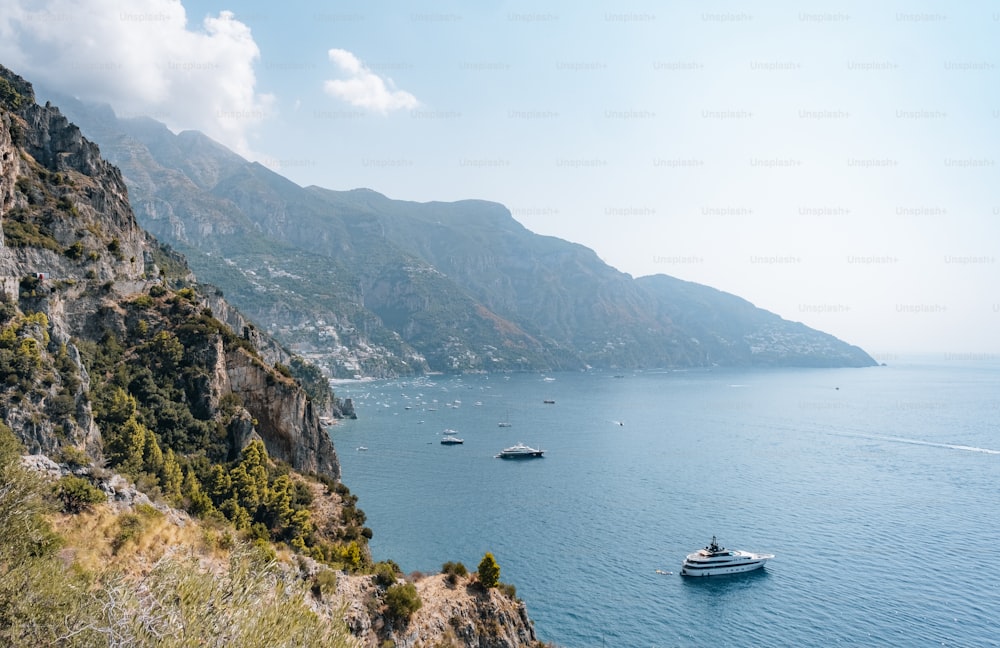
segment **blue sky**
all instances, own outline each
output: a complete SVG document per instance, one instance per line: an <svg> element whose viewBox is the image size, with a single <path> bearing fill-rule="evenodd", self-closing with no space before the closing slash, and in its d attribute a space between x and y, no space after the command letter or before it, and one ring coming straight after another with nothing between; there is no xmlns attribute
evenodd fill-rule
<svg viewBox="0 0 1000 648"><path fill-rule="evenodd" d="M413 4L398 2L287 3L147 0L10 0L0 20L0 61L32 80L110 104L122 115L150 114L176 129L196 128L304 185L343 189L365 186L396 198L422 201L479 198L503 202L528 229L588 245L612 266L634 275L664 273L734 292L760 306L854 342L888 363L919 351L954 353L957 359L1000 360L1000 45L1000 7L993 3L893 2L769 3L765 8L730 2L607 4L502 2Z"/></svg>

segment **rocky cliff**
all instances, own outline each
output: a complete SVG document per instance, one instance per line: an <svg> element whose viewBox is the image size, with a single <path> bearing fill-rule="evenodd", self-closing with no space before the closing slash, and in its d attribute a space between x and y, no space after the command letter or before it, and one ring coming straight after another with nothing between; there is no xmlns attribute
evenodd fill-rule
<svg viewBox="0 0 1000 648"><path fill-rule="evenodd" d="M79 379L70 381L57 371L45 392L15 404L7 393L4 417L34 451L51 451L66 441L95 453L100 451L100 434L89 415L90 377L80 359L79 342L105 343L107 336L126 337L130 324L123 303L169 281L156 259L176 264L136 222L128 201L128 192L119 170L101 158L99 148L91 142L52 105L37 106L30 83L0 67L3 112L0 116L0 217L4 236L0 254L0 273L6 301L20 312L45 314L44 331L19 330L12 334L33 337L41 363L54 362L60 353L67 354ZM239 354L219 355L223 361L208 388L218 399L236 388L252 418L259 422L255 430L275 456L302 470L340 476L335 451L304 391L269 367L289 356L266 336L247 334L248 342L262 358L251 368L249 357ZM74 414L59 421L43 415L68 384L74 388ZM198 295L190 300L190 311L213 307L239 322L240 317L217 296ZM176 279L190 280L190 272L183 270Z"/></svg>
<svg viewBox="0 0 1000 648"><path fill-rule="evenodd" d="M389 641L397 648L418 648L422 646L466 646L480 648L512 648L541 646L523 601L497 589L483 589L472 578L463 576L454 584L443 574L416 577L414 584L423 605L404 623L395 622L381 611L377 604L385 595L373 577L348 577L338 579L337 593L352 602L345 614L351 633L373 648L384 645Z"/></svg>

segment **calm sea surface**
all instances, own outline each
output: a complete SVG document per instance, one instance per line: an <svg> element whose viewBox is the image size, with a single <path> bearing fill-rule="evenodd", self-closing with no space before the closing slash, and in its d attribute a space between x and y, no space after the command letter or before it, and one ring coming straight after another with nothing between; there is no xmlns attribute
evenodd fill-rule
<svg viewBox="0 0 1000 648"><path fill-rule="evenodd" d="M375 536L371 544L375 560L393 559L406 571L437 572L445 561L462 561L473 571L486 550L496 555L503 581L516 585L541 638L569 648L695 646L1000 646L1000 365L984 361L832 370L702 370L613 374L607 373L455 377L337 385L338 396L354 398L360 417L330 430L342 462L343 480L357 496ZM725 547L777 554L762 572L695 580L677 575L683 556L707 544L714 534ZM545 449L543 459L504 462L493 455L518 441ZM465 444L445 447L438 442L445 428L455 430Z"/></svg>

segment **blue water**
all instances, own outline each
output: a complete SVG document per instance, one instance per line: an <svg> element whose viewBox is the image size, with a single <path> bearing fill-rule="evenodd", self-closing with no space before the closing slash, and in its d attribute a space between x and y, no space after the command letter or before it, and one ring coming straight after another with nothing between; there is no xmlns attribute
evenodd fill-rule
<svg viewBox="0 0 1000 648"><path fill-rule="evenodd" d="M678 372L552 374L553 382L536 375L439 377L429 380L338 385L338 395L354 397L360 419L339 424L331 433L341 458L344 481L357 496L375 536L370 544L376 560L393 559L406 571L437 572L445 561L462 561L473 571L486 550L497 556L503 582L515 584L541 639L571 648L695 646L998 646L1000 635L1000 365L974 361L963 366L924 364L841 370L705 370ZM676 575L684 555L707 544L714 534L726 547L777 554L762 572L693 580ZM519 440L547 451L543 460L503 461L493 455ZM464 445L443 446L437 441L446 427L465 439ZM496 426L509 414L512 428Z"/></svg>

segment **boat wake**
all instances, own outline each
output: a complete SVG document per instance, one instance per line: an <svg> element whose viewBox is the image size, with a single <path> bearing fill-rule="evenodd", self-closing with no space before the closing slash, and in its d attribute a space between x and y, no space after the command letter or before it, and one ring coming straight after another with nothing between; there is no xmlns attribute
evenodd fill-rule
<svg viewBox="0 0 1000 648"><path fill-rule="evenodd" d="M995 455L1000 455L1000 450L957 444L952 444L901 437L876 435L856 434L841 434L841 436L845 436L898 443L933 447Z"/></svg>
<svg viewBox="0 0 1000 648"><path fill-rule="evenodd" d="M893 437L873 436L872 438L893 442L934 447L996 455L1000 455L1000 450L957 444L950 444L898 437Z"/></svg>

